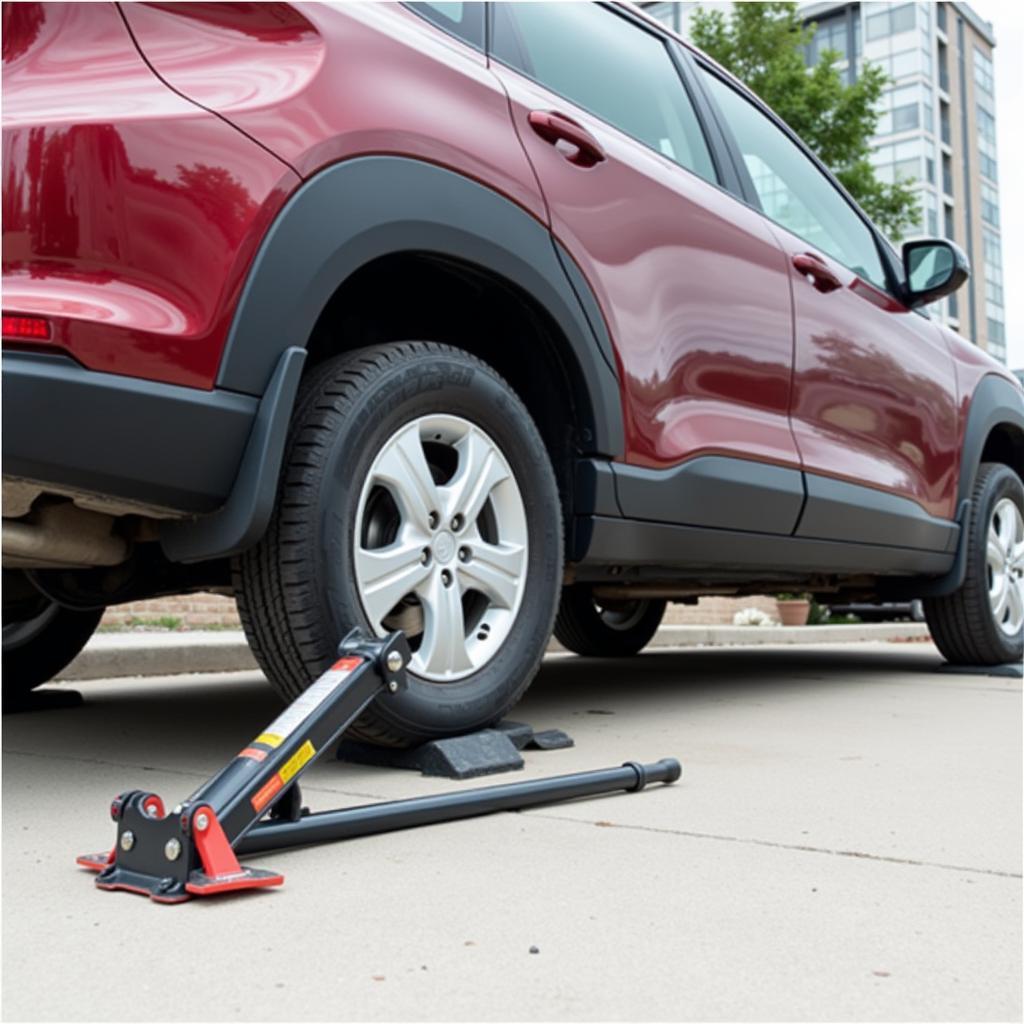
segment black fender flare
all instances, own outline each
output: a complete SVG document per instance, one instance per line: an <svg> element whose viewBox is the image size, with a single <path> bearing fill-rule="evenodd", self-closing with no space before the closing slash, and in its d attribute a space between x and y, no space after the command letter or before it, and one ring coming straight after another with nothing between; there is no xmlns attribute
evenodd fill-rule
<svg viewBox="0 0 1024 1024"><path fill-rule="evenodd" d="M1006 425L1016 428L1024 438L1024 394L1009 381L994 373L982 378L972 395L962 441L957 505L970 498L985 444L993 429Z"/></svg>
<svg viewBox="0 0 1024 1024"><path fill-rule="evenodd" d="M376 258L402 252L425 252L453 258L494 273L521 289L543 308L568 340L574 373L584 393L576 395L592 452L614 457L625 452L621 396L611 341L598 304L580 271L544 225L510 199L461 174L421 160L381 155L356 157L328 167L304 183L289 199L262 241L244 287L223 354L216 386L261 396L283 352L291 346L305 347L317 320L335 291L350 275Z"/></svg>
<svg viewBox="0 0 1024 1024"><path fill-rule="evenodd" d="M290 198L266 234L251 267L232 323L215 386L225 391L258 396L261 402L230 496L219 510L201 518L162 524L160 538L164 552L172 561L195 562L236 554L260 539L271 516L287 430L310 338L317 320L333 295L350 275L378 257L404 252L425 252L452 258L494 273L525 292L546 311L568 341L571 366L580 437L591 453L610 458L625 453L625 439L621 395L611 340L597 301L578 267L545 227L520 206L471 179L425 161L393 156L364 156L332 165L305 182Z"/></svg>

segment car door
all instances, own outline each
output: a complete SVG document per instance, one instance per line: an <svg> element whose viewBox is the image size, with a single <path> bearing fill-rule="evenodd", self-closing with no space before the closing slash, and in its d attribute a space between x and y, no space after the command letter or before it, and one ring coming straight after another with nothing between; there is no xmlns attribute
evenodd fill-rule
<svg viewBox="0 0 1024 1024"><path fill-rule="evenodd" d="M788 421L792 352L791 303L785 258L764 219L724 193L725 170L716 161L666 38L625 13L596 4L495 4L490 45L493 70L507 89L512 117L547 204L553 235L597 296L613 342L622 388L627 434L626 464L615 465L619 503L628 517L790 533L803 499L798 454Z"/></svg>
<svg viewBox="0 0 1024 1024"><path fill-rule="evenodd" d="M891 267L886 265L877 236L852 203L782 125L710 68L701 68L701 78L734 143L737 161L746 176L751 202L759 206L787 255L794 300L795 354L791 412L793 430L807 476L808 500L798 535L942 549L956 533L927 517L954 517L957 456L956 378L952 359L937 327L921 314L910 311L899 301Z"/></svg>

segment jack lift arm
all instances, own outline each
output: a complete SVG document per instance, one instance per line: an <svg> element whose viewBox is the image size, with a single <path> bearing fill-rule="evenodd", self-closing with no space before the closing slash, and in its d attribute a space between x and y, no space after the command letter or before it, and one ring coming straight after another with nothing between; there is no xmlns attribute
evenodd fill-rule
<svg viewBox="0 0 1024 1024"><path fill-rule="evenodd" d="M638 791L650 782L674 782L682 774L678 761L668 758L646 766L632 761L620 767L311 814L303 813L297 780L337 740L374 698L403 690L409 649L402 632L377 641L354 631L340 644L338 660L229 764L168 814L159 796L139 790L123 792L111 804L111 816L117 824L117 839L111 852L78 857L77 864L97 872L98 888L142 893L159 902L174 903L200 896L282 884L282 874L240 865L236 855L359 836L620 790Z"/></svg>

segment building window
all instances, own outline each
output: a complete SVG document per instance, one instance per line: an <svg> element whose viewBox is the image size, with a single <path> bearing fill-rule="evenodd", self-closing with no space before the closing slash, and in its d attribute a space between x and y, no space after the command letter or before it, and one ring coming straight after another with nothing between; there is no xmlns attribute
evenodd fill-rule
<svg viewBox="0 0 1024 1024"><path fill-rule="evenodd" d="M944 100L940 100L940 137L944 143L951 146L950 106Z"/></svg>
<svg viewBox="0 0 1024 1024"><path fill-rule="evenodd" d="M981 212L983 220L994 227L999 228L999 198L997 189L986 182L981 181Z"/></svg>
<svg viewBox="0 0 1024 1024"><path fill-rule="evenodd" d="M953 210L952 206L944 205L944 230L945 236L948 240L955 241L955 236Z"/></svg>
<svg viewBox="0 0 1024 1024"><path fill-rule="evenodd" d="M936 23L938 28L945 32L947 29L947 19L946 4L941 2L936 5Z"/></svg>
<svg viewBox="0 0 1024 1024"><path fill-rule="evenodd" d="M943 153L941 158L942 162L942 185L944 193L951 196L953 195L953 185L952 162L948 154Z"/></svg>
<svg viewBox="0 0 1024 1024"><path fill-rule="evenodd" d="M870 41L914 29L915 21L915 6L926 11L926 6L912 3L906 3L881 12L869 15L866 20L866 39Z"/></svg>
<svg viewBox="0 0 1024 1024"><path fill-rule="evenodd" d="M881 113L876 131L879 136L915 130L922 127L931 133L933 113L931 90L919 83L890 89L884 96L881 102Z"/></svg>
<svg viewBox="0 0 1024 1024"><path fill-rule="evenodd" d="M935 193L928 189L924 189L917 193L921 214L921 220L909 229L906 238L919 236L934 237L938 236L938 216L937 201Z"/></svg>
<svg viewBox="0 0 1024 1024"><path fill-rule="evenodd" d="M994 97L994 90L993 67L990 57L975 45L974 50L974 78L977 88L989 97Z"/></svg>
<svg viewBox="0 0 1024 1024"><path fill-rule="evenodd" d="M997 181L996 138L995 120L993 116L978 103L976 110L978 126L978 143L981 173L993 181Z"/></svg>
<svg viewBox="0 0 1024 1024"><path fill-rule="evenodd" d="M872 154L871 161L880 180L891 183L898 179L909 181L922 179L922 169L923 141L919 138L877 147Z"/></svg>
<svg viewBox="0 0 1024 1024"><path fill-rule="evenodd" d="M850 43L846 13L820 20L815 23L815 33L807 48L806 61L811 66L816 65L824 51L831 50L839 52L841 60L847 60L857 55L850 52L855 49Z"/></svg>
<svg viewBox="0 0 1024 1024"><path fill-rule="evenodd" d="M937 200L935 194L930 191L925 191L923 195L926 214L926 223L927 233L929 237L937 237L939 233L938 220Z"/></svg>
<svg viewBox="0 0 1024 1024"><path fill-rule="evenodd" d="M1001 252L1001 243L999 235L987 228L983 228L983 254L985 285L986 311L987 317L1003 320L1004 297Z"/></svg>
<svg viewBox="0 0 1024 1024"><path fill-rule="evenodd" d="M939 88L948 93L949 91L948 54L948 49L945 43L938 41L938 56Z"/></svg>

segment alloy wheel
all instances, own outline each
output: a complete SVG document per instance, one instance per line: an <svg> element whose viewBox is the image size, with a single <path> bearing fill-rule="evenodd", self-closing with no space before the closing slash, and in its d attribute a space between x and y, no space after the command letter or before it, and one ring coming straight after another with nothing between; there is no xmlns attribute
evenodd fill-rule
<svg viewBox="0 0 1024 1024"><path fill-rule="evenodd" d="M453 682L478 671L498 653L517 616L525 589L528 543L526 512L522 496L506 458L491 437L477 425L454 415L429 415L405 424L386 441L374 460L360 494L354 533L354 563L359 602L377 634L403 628L414 651L409 671L432 682Z"/></svg>

